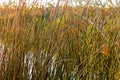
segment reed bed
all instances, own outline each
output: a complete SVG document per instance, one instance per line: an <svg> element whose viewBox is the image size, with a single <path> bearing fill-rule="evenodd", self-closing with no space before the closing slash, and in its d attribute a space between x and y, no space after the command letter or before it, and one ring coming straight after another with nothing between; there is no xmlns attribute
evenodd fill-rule
<svg viewBox="0 0 120 80"><path fill-rule="evenodd" d="M1 44L4 44L4 50L1 54L0 71L0 80L119 80L120 78L120 21L120 16L119 11L120 11L119 7L114 7L110 6L109 8L101 7L85 6L81 7L77 6L76 7L72 7L66 4L62 6L58 5L54 7L55 6L44 7L46 6L36 7L33 3L32 7L28 7L24 4L23 6L15 6L11 7L7 5L0 7L0 36Z"/></svg>

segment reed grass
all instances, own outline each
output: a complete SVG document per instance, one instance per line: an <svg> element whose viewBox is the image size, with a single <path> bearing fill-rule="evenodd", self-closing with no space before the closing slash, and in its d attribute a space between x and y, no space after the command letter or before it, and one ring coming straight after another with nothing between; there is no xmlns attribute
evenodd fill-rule
<svg viewBox="0 0 120 80"><path fill-rule="evenodd" d="M41 7L37 7L33 5L32 7L27 7L24 4L20 9L20 6L13 6L12 8L7 5L3 6L4 8L0 7L0 37L4 46L4 50L1 56L0 73L0 80L119 80L120 78L120 40L120 22L119 24L120 15L114 11L118 8L111 7L107 8L103 7L94 7L90 6L78 7L72 7L67 5L61 6L57 5L56 7L52 6L48 7L43 6Z"/></svg>

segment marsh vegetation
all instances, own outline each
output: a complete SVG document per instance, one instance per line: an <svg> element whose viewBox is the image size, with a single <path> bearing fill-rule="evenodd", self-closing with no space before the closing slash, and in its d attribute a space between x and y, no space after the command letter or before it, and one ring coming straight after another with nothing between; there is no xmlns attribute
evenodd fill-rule
<svg viewBox="0 0 120 80"><path fill-rule="evenodd" d="M79 6L73 7L68 5L67 2L62 6L59 5L59 0L57 6L48 6L50 7L42 6L37 7L35 2L29 8L25 4L21 6L13 6L5 5L0 8L0 30L1 50L3 50L0 55L0 80L119 80L120 78L120 10L119 6L112 6L107 7L103 6L99 7L100 6L91 6L87 4L83 6Z"/></svg>

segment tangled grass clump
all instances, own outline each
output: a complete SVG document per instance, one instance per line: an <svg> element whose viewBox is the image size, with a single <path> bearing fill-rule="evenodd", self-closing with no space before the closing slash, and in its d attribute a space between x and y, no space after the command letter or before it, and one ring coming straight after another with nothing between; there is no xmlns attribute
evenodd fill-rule
<svg viewBox="0 0 120 80"><path fill-rule="evenodd" d="M5 8L0 8L0 37L4 46L4 50L0 58L1 62L0 67L0 80L56 80L58 79L63 80L118 80L120 75L120 32L120 15L114 12L115 8L113 7L106 8L104 7L91 7L93 6L85 7L71 7L66 5L62 6L52 7L33 7L29 8L24 4L20 10L18 5L11 8L8 6L3 7Z"/></svg>

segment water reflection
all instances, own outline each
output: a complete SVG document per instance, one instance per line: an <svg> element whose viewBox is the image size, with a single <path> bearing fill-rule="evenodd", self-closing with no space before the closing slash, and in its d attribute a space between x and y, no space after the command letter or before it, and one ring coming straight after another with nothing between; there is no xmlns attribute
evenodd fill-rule
<svg viewBox="0 0 120 80"><path fill-rule="evenodd" d="M2 57L4 49L4 45L0 39L0 66L2 62Z"/></svg>

